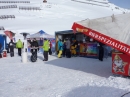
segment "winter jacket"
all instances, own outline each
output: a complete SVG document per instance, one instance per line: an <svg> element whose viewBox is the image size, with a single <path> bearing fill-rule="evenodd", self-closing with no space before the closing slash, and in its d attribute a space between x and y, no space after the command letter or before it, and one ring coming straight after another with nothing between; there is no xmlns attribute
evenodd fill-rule
<svg viewBox="0 0 130 97"><path fill-rule="evenodd" d="M58 41L58 50L63 50L63 43L60 41Z"/></svg>
<svg viewBox="0 0 130 97"><path fill-rule="evenodd" d="M23 44L20 39L16 44L16 48L23 48Z"/></svg>
<svg viewBox="0 0 130 97"><path fill-rule="evenodd" d="M70 41L68 39L66 42L66 49L70 49Z"/></svg>
<svg viewBox="0 0 130 97"><path fill-rule="evenodd" d="M14 48L14 42L12 41L8 43L10 44L9 45L8 44L9 48Z"/></svg>
<svg viewBox="0 0 130 97"><path fill-rule="evenodd" d="M50 48L52 48L52 43L50 41Z"/></svg>
<svg viewBox="0 0 130 97"><path fill-rule="evenodd" d="M64 42L63 45L63 50L67 49L66 48L66 42Z"/></svg>
<svg viewBox="0 0 130 97"><path fill-rule="evenodd" d="M38 42L37 41L33 41L31 44L31 47L39 47Z"/></svg>
<svg viewBox="0 0 130 97"><path fill-rule="evenodd" d="M43 46L42 47L44 51L49 51L49 46L50 48L49 44L49 41L47 40L45 40Z"/></svg>

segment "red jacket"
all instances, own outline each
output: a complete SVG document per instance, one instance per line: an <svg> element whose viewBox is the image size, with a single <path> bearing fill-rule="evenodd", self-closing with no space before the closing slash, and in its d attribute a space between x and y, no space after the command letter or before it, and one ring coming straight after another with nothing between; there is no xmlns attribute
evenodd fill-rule
<svg viewBox="0 0 130 97"><path fill-rule="evenodd" d="M52 48L52 43L50 41L50 48Z"/></svg>

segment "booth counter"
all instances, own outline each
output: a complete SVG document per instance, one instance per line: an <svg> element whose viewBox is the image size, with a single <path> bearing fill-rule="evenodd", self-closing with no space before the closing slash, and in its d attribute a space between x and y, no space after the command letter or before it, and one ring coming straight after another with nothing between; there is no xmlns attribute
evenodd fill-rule
<svg viewBox="0 0 130 97"><path fill-rule="evenodd" d="M129 56L126 54L119 52L113 52L112 55L112 73L121 75L126 76L130 76L130 56Z"/></svg>

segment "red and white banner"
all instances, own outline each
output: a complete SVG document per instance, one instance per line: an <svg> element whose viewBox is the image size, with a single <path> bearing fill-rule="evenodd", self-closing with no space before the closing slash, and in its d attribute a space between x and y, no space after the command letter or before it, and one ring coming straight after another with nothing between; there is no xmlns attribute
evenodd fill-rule
<svg viewBox="0 0 130 97"><path fill-rule="evenodd" d="M88 28L76 23L74 23L72 27L72 29L78 31L76 32L80 32L98 41L110 46L116 49L129 55L130 55L130 46L113 38L110 37L100 33L100 32L95 31L89 28Z"/></svg>

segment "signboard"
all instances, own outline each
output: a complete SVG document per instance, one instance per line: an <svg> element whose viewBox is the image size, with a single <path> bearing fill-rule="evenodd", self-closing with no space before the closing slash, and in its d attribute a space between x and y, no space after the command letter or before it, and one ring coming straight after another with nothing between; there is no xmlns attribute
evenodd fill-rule
<svg viewBox="0 0 130 97"><path fill-rule="evenodd" d="M88 43L87 46L87 55L90 55L97 56L98 52L97 51L97 44L95 43Z"/></svg>
<svg viewBox="0 0 130 97"><path fill-rule="evenodd" d="M83 56L81 55L86 56L97 56L98 54L97 48L97 44L95 43L81 43L80 46L80 55Z"/></svg>
<svg viewBox="0 0 130 97"><path fill-rule="evenodd" d="M113 73L127 76L130 76L130 68L129 70L130 66L129 63L130 65L129 56L128 55L121 53L113 53L112 56L112 71Z"/></svg>

